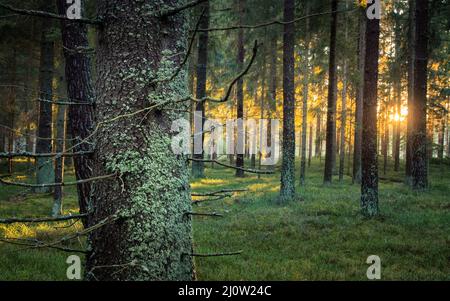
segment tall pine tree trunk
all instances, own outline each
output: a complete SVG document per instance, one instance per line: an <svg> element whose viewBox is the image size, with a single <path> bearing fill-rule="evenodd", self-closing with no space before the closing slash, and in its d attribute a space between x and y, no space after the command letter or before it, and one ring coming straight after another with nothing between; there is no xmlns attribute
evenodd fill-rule
<svg viewBox="0 0 450 301"><path fill-rule="evenodd" d="M95 101L95 95L93 87L91 71L91 60L87 52L89 47L88 34L87 26L79 22L65 21L61 21L61 30L65 61L65 74L67 85L67 94L69 99L74 102L83 103L87 105L72 105L68 107L68 119L67 126L73 140L73 152L84 152L92 150L92 139L86 141L84 140L92 134L94 127L94 114L93 105ZM75 156L73 159L76 179L79 180L91 178L93 173L93 161L91 156ZM81 214L89 211L91 206L91 183L77 184L78 201ZM67 4L65 0L57 0L58 13L65 15L70 4ZM88 226L88 219L84 218L83 223L85 227ZM84 12L83 5L84 1L81 1L81 8L83 14Z"/></svg>
<svg viewBox="0 0 450 301"><path fill-rule="evenodd" d="M181 0L167 0L155 2L139 1L100 0L98 4L98 13L105 21L99 32L97 55L97 77L96 90L98 94L96 116L98 122L103 122L97 134L94 172L96 176L115 173L119 176L109 180L93 182L93 215L92 224L97 224L105 219L110 222L90 233L90 251L87 255L86 277L91 280L193 280L191 204L187 156L175 154L171 148L172 137L179 132L171 129L173 121L185 117L179 109L187 110L189 103L178 101L188 94L187 75L183 69L173 81L148 84L152 78L162 79L174 73L180 65L183 56L177 55L186 51L187 37L187 13L183 12L167 17L154 16L155 12L168 7L179 7L186 2Z"/></svg>
<svg viewBox="0 0 450 301"><path fill-rule="evenodd" d="M366 17L365 12L362 8L359 17L359 27L358 50L357 65L358 63L358 79L356 91L355 121L354 146L353 169L353 183L361 184L361 165L362 131L363 107L364 76L365 56L366 48L365 41L366 21Z"/></svg>
<svg viewBox="0 0 450 301"><path fill-rule="evenodd" d="M198 44L198 52L196 74L197 74L196 91L196 98L199 99L206 97L207 63L208 65L208 44L209 36L207 31L199 33ZM194 131L195 139L199 139L201 142L201 153L199 154L194 153L193 157L202 160L204 157L204 152L203 148L205 135L203 130L205 119L205 102L198 102L195 109L197 115L200 114L199 118L201 118L201 125L198 129L194 124ZM205 1L200 7L204 13L199 25L201 29L209 27L209 7L210 9L209 1ZM204 162L198 161L194 161L192 164L192 174L194 178L204 178Z"/></svg>
<svg viewBox="0 0 450 301"><path fill-rule="evenodd" d="M377 148L377 101L378 79L379 40L380 32L380 19L374 19L371 20L367 18L366 29L366 46L368 50L365 56L365 68L364 84L363 123L362 150L362 173L361 196L361 202L362 214L367 217L372 217L378 215L379 211L378 204L378 171Z"/></svg>
<svg viewBox="0 0 450 301"><path fill-rule="evenodd" d="M324 184L331 184L332 182L333 171L336 159L336 89L337 85L336 72L336 46L337 24L337 0L332 0L331 9L332 12L330 26L330 43L329 66L329 75L327 113L326 145L325 167L324 172Z"/></svg>
<svg viewBox="0 0 450 301"><path fill-rule="evenodd" d="M416 0L415 15L416 26L415 27L415 43L414 94L414 98L411 112L413 121L412 125L411 166L412 187L416 190L425 190L428 186L427 150L427 130L426 126L427 112L427 73L428 51L428 0Z"/></svg>
<svg viewBox="0 0 450 301"><path fill-rule="evenodd" d="M294 54L295 32L295 26L293 22L295 15L295 0L284 0L284 22L291 22L284 25L283 44L283 125L282 158L281 183L280 192L280 202L285 202L291 200L295 197L295 107L294 74Z"/></svg>

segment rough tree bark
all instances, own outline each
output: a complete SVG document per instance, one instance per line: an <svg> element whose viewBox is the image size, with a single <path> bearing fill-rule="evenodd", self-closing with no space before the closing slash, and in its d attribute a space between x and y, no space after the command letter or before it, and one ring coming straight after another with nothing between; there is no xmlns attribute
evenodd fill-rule
<svg viewBox="0 0 450 301"><path fill-rule="evenodd" d="M355 124L354 143L353 171L353 183L361 184L361 152L362 130L363 108L363 101L364 79L365 54L366 50L365 41L366 21L366 17L364 9L361 9L359 17L359 27L358 50L357 65L358 63L358 73L359 77L356 92Z"/></svg>
<svg viewBox="0 0 450 301"><path fill-rule="evenodd" d="M416 0L415 13L415 33L416 42L415 40L414 96L411 113L413 121L411 130L412 137L411 152L411 172L412 186L414 190L425 190L428 186L427 150L427 130L426 126L427 122L427 74L428 52L428 0Z"/></svg>
<svg viewBox="0 0 450 301"><path fill-rule="evenodd" d="M197 77L196 88L196 98L201 99L206 97L207 63L208 65L208 45L209 35L207 31L203 32L200 32L198 38L198 46L197 48L198 52L196 72ZM198 102L195 107L196 112L200 112L201 115L197 117L202 118L201 127L197 129L194 123L194 134L197 139L201 139L202 153L197 155L194 151L193 157L200 160L204 158L203 143L204 145L204 134L203 130L205 119L205 102ZM203 16L200 22L199 27L200 29L209 27L209 10L210 8L209 1L205 1L200 7L203 12ZM195 178L204 178L204 162L198 161L192 161L192 176Z"/></svg>
<svg viewBox="0 0 450 301"><path fill-rule="evenodd" d="M336 155L336 89L337 85L336 74L336 46L337 24L337 0L332 0L331 9L334 12L331 14L330 31L329 77L328 92L327 115L326 144L326 150L324 174L324 184L328 185L332 183L333 170L335 165Z"/></svg>
<svg viewBox="0 0 450 301"><path fill-rule="evenodd" d="M84 141L92 134L94 127L94 113L95 93L92 85L91 66L91 59L87 53L89 46L87 26L79 22L65 21L61 21L61 28L62 40L64 48L65 64L65 74L67 85L67 95L71 101L79 103L85 103L88 105L72 105L68 107L68 120L67 125L73 139L73 152L83 152L92 150L92 140ZM92 177L93 167L93 161L91 156L74 156L73 161L77 180L87 179ZM84 183L77 185L78 201L81 214L88 212L90 207L91 183ZM70 4L67 4L65 0L57 0L57 5L59 14L65 14ZM89 224L88 219L85 218L82 220L85 227ZM81 1L81 11L84 12L83 5L84 1Z"/></svg>
<svg viewBox="0 0 450 301"><path fill-rule="evenodd" d="M361 196L361 204L362 214L367 217L372 217L379 214L378 201L378 170L377 147L377 106L378 72L379 47L380 25L380 19L371 19L366 18L366 47L371 50L365 53L365 67L364 84L363 123L362 150L362 173Z"/></svg>
<svg viewBox="0 0 450 301"><path fill-rule="evenodd" d="M285 202L291 200L295 197L295 98L294 75L294 63L295 26L293 22L284 25L283 44L283 125L282 158L280 197L280 202ZM295 0L284 0L284 21L289 22L295 19Z"/></svg>
<svg viewBox="0 0 450 301"><path fill-rule="evenodd" d="M42 19L41 37L40 46L40 64L39 83L40 97L41 99L52 100L53 96L53 88L52 88L54 68L54 43L51 36L52 32L52 19ZM40 102L39 107L38 132L37 136L36 153L52 153L52 104L48 102ZM36 158L36 180L38 184L52 183L54 180L54 170L53 161L46 158ZM35 192L48 192L52 190L48 187L46 188L36 188Z"/></svg>
<svg viewBox="0 0 450 301"><path fill-rule="evenodd" d="M177 101L188 95L187 77L184 68L172 81L155 83L152 78L163 79L170 77L179 66L186 50L188 28L187 13L180 13L167 17L154 16L156 11L168 7L175 7L185 4L183 0L146 1L100 0L98 4L98 12L104 21L99 33L97 55L97 102L96 119L103 124L97 132L94 175L117 174L116 178L106 181L95 182L93 186L93 225L105 219L111 221L90 234L90 250L87 255L86 278L92 280L193 280L191 204L187 158L183 155L176 155L171 148L172 139L180 130L171 130L173 121L184 117L180 109L188 109L189 103Z"/></svg>

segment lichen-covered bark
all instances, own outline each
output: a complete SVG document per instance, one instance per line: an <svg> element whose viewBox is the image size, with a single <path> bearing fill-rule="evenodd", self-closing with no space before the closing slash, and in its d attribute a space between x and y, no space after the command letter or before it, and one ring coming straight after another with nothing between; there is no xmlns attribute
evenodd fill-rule
<svg viewBox="0 0 450 301"><path fill-rule="evenodd" d="M327 114L326 144L326 152L324 174L324 184L331 184L332 180L333 170L335 165L336 155L336 91L337 87L336 68L336 46L337 24L337 0L333 0L331 4L333 13L331 14L330 31L330 44L329 67L328 99Z"/></svg>
<svg viewBox="0 0 450 301"><path fill-rule="evenodd" d="M197 76L196 99L203 99L206 95L207 66L208 60L208 31L204 32L200 32L198 39L198 58L196 72ZM202 127L198 129L194 128L194 134L197 139L201 139L203 147L204 136L203 127L205 119L205 102L200 102L196 104L196 111L201 113L202 123ZM192 174L194 178L200 178L204 177L204 162L198 161L194 161L192 164ZM201 29L209 27L209 1L205 1L200 7L205 12L199 25ZM204 152L203 149L201 154L194 154L193 157L200 160L204 158Z"/></svg>
<svg viewBox="0 0 450 301"><path fill-rule="evenodd" d="M175 154L171 151L171 138L175 133L171 131L172 121L183 117L178 109L188 107L187 103L174 103L138 114L132 113L147 107L170 100L175 101L188 95L186 71L182 71L173 81L148 85L152 78L169 78L180 63L182 56L186 49L187 21L184 13L165 18L153 17L155 11L168 6L179 6L185 2L180 0L167 0L154 2L127 0L100 0L98 4L98 12L105 22L99 33L97 56L97 108L96 117L99 122L105 122L119 115L132 114L125 118L119 118L100 127L96 141L94 175L117 173L121 176L108 181L97 182L92 186L93 224L109 216L118 214L120 219L93 232L90 236L90 251L87 256L86 277L90 280L191 280L193 275L191 219L187 213L191 211L189 174L186 157Z"/></svg>
<svg viewBox="0 0 450 301"><path fill-rule="evenodd" d="M295 27L294 23L289 23L284 25L283 44L283 129L281 183L280 192L280 201L285 202L291 200L295 197L295 104L294 81L294 51ZM295 0L284 0L284 21L289 22L293 20L295 16Z"/></svg>
<svg viewBox="0 0 450 301"><path fill-rule="evenodd" d="M366 29L366 47L371 50L366 52L365 59L364 93L363 114L362 156L362 173L361 196L361 204L362 214L368 217L372 217L378 215L379 211L378 206L378 171L377 148L377 97L378 75L379 44L380 26L380 21L376 19L371 20L367 18Z"/></svg>
<svg viewBox="0 0 450 301"><path fill-rule="evenodd" d="M411 183L414 190L425 190L428 186L427 148L427 131L426 127L427 121L427 74L428 52L428 0L416 0L415 13L416 26L415 27L415 38L416 36L415 49L414 90L414 97L411 114L414 119L411 131L412 136L411 153Z"/></svg>
<svg viewBox="0 0 450 301"><path fill-rule="evenodd" d="M87 25L79 22L65 21L61 21L61 30L65 61L65 73L67 84L67 95L73 102L84 103L88 105L73 105L68 107L68 127L72 137L75 139L73 143L73 152L83 152L91 150L90 140L80 143L91 135L94 127L94 109L93 105L95 98L91 73L91 60L88 53L87 53L89 46ZM75 170L76 179L79 180L91 178L93 169L93 159L89 156L75 156L73 159ZM78 201L81 214L89 211L91 183L77 184ZM71 4L67 4L67 0L57 0L57 5L59 14L64 15ZM89 224L88 219L84 218L83 223L86 228ZM81 9L84 14L84 1L81 1Z"/></svg>
<svg viewBox="0 0 450 301"><path fill-rule="evenodd" d="M52 100L53 91L52 87L54 66L54 43L51 36L52 30L52 20L47 19L43 19L42 22L40 48L40 65L39 82L40 98L43 99ZM52 153L52 145L51 141L52 135L52 104L48 102L39 102L38 136L36 148L36 153ZM37 184L52 183L54 180L54 170L53 161L46 158L36 158L36 180ZM35 190L38 192L49 192L51 188L40 188Z"/></svg>

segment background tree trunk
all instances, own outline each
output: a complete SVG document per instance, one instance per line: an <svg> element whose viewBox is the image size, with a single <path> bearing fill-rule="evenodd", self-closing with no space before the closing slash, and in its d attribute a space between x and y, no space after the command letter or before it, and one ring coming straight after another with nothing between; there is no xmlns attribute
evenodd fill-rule
<svg viewBox="0 0 450 301"><path fill-rule="evenodd" d="M237 110L237 133L236 156L236 166L242 168L244 167L245 139L245 126L243 121L244 115L244 101L243 80L241 77L236 84ZM244 66L245 46L244 37L244 33L243 29L239 29L238 32L237 46L238 48L237 60L237 64L240 70L242 70ZM239 20L240 25L244 23L245 5L245 0L237 0ZM236 169L236 177L243 177L245 172L241 169Z"/></svg>
<svg viewBox="0 0 450 301"><path fill-rule="evenodd" d="M73 147L72 152L82 152L92 150L92 139L85 141L92 133L94 128L94 116L93 105L95 101L95 93L92 85L91 66L91 60L87 52L89 48L88 33L87 26L79 22L61 21L61 30L65 61L65 76L67 84L67 95L71 101L79 103L86 103L86 105L72 105L68 107L68 119L67 126L71 134ZM79 180L91 178L93 173L93 161L91 156L75 156L73 159L76 179ZM78 200L80 213L86 213L91 206L91 183L85 183L77 185ZM69 5L66 0L57 0L58 12L65 15ZM88 226L88 219L84 218L83 221L84 227ZM83 1L81 1L82 9L84 13Z"/></svg>
<svg viewBox="0 0 450 301"><path fill-rule="evenodd" d="M294 70L294 54L295 32L295 27L294 23L284 24L283 45L283 125L282 158L281 183L280 192L280 202L285 202L291 200L295 197L295 103ZM295 0L284 0L284 22L289 22L295 19Z"/></svg>
<svg viewBox="0 0 450 301"><path fill-rule="evenodd" d="M414 83L415 77L414 73L415 65L415 44L416 40L415 17L415 0L409 0L409 28L408 51L408 102L407 104L408 108L407 127L406 150L405 175L405 183L408 185L412 185L411 179L412 157L412 132L414 120L412 115L414 102Z"/></svg>
<svg viewBox="0 0 450 301"><path fill-rule="evenodd" d="M378 171L377 148L377 101L378 79L379 40L380 32L380 19L375 19L371 20L367 18L366 29L366 47L371 51L367 51L365 57L365 67L364 86L363 125L362 148L362 173L361 196L361 206L363 215L369 217L377 216L379 212L378 203Z"/></svg>
<svg viewBox="0 0 450 301"><path fill-rule="evenodd" d="M361 157L362 127L363 111L363 107L364 75L365 57L366 47L365 43L366 21L366 17L365 12L362 8L359 17L359 27L358 50L357 64L358 72L358 82L356 90L355 123L354 146L353 169L353 183L361 184Z"/></svg>
<svg viewBox="0 0 450 301"><path fill-rule="evenodd" d="M428 0L416 0L415 15L416 24L415 28L416 32L415 52L414 89L414 99L411 113L414 121L412 128L412 143L411 147L412 155L411 167L412 185L413 189L418 190L425 190L428 186L427 150L427 130L426 126L427 112L427 73L428 51Z"/></svg>
<svg viewBox="0 0 450 301"><path fill-rule="evenodd" d="M60 153L64 152L65 144L66 122L66 107L61 105L58 108L56 120L55 152ZM54 188L54 202L52 210L52 215L57 216L62 214L63 186L58 186ZM55 183L62 183L64 178L64 157L55 157ZM58 84L62 85L62 81Z"/></svg>
<svg viewBox="0 0 450 301"><path fill-rule="evenodd" d="M183 56L173 55L186 52L187 36L187 22L185 12L168 17L152 17L154 12L166 7L177 7L185 3L181 0L169 0L154 2L100 0L98 4L98 13L106 20L99 34L97 54L97 71L99 80L95 86L98 94L96 115L98 122L104 122L97 134L95 154L95 176L118 173L119 177L104 181L95 182L93 186L93 225L109 217L118 216L119 220L112 221L90 234L91 250L87 256L86 277L90 280L193 280L191 213L191 204L188 163L185 156L176 154L170 149L173 136L172 122L184 116L178 109L187 109L190 104L177 101L188 94L187 76L184 70L172 81L149 85L148 80L154 76L160 77L174 72L181 62ZM136 112L155 105L160 107L137 114ZM116 117L124 114L132 114L122 118ZM116 118L113 123L107 121ZM171 100L170 104L164 103Z"/></svg>
<svg viewBox="0 0 450 301"><path fill-rule="evenodd" d="M52 19L42 19L41 38L40 68L39 81L40 99L52 101L53 99L53 90L52 86L53 82L54 64L54 43L51 36L52 32ZM52 153L52 104L48 102L40 101L39 106L38 136L36 148L36 153ZM37 184L53 183L54 179L54 171L53 160L46 158L36 158L36 172ZM50 192L51 188L36 188L35 192Z"/></svg>
<svg viewBox="0 0 450 301"><path fill-rule="evenodd" d="M328 103L327 108L327 118L326 141L326 150L324 174L324 184L331 184L332 182L333 170L335 165L336 155L336 89L337 85L336 76L336 46L337 24L337 0L332 0L331 9L334 12L331 14L330 31L330 44L329 67Z"/></svg>
<svg viewBox="0 0 450 301"><path fill-rule="evenodd" d="M310 31L309 26L310 20L308 17L305 22L305 35L306 33L305 41L305 45L303 79L303 92L302 115L301 155L300 178L300 184L305 185L306 169L307 132L308 126L307 127L308 120L308 110L309 76L310 68L309 63L309 59L310 53L309 49L310 39ZM306 10L305 15L309 15L310 9L310 3L309 0L306 4Z"/></svg>
<svg viewBox="0 0 450 301"><path fill-rule="evenodd" d="M196 73L197 77L196 98L201 99L206 97L207 63L208 65L208 45L209 35L207 31L205 32L198 32L198 52ZM197 139L201 139L202 153L198 155L194 153L193 157L200 160L204 158L204 153L203 149L204 143L204 137L205 137L203 129L205 120L205 102L197 102L195 111L201 112L201 128L198 129L194 128L194 134ZM201 29L209 27L209 10L210 8L209 1L205 1L200 7L200 9L205 12L199 25ZM192 163L192 174L194 178L204 178L204 162L194 161ZM199 138L200 134L202 138Z"/></svg>

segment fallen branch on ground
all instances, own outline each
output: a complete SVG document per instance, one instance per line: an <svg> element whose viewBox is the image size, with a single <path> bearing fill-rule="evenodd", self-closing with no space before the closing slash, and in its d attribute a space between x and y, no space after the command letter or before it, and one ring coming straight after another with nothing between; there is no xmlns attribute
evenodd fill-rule
<svg viewBox="0 0 450 301"><path fill-rule="evenodd" d="M239 255L243 252L241 249L240 251L224 253L214 253L208 254L190 253L183 253L183 255L195 257L211 257L228 256Z"/></svg>
<svg viewBox="0 0 450 301"><path fill-rule="evenodd" d="M202 216L219 217L223 217L223 215L215 213L205 213L191 212L187 212L184 214L194 216Z"/></svg>

